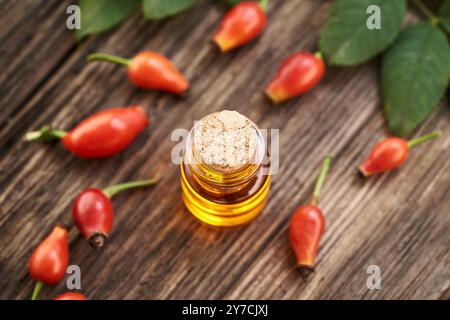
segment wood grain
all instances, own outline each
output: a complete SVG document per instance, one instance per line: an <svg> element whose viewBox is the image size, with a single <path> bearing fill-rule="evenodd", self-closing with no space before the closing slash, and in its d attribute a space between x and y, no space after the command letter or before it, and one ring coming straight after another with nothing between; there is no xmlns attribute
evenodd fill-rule
<svg viewBox="0 0 450 320"><path fill-rule="evenodd" d="M159 22L146 22L138 12L118 28L78 44L65 26L65 8L71 1L0 1L0 66L3 71L0 75L0 245L0 299L27 299L34 285L28 274L27 263L32 250L57 222L70 222L71 203L77 192L88 186L102 187L122 181L156 176L161 180L155 188L122 194L113 200L116 213L115 228L103 251L93 251L73 227L70 234L71 263L81 266L83 292L93 299L261 299L446 299L450 285L450 162L450 133L449 110L446 102L418 129L417 135L439 128L444 132L440 139L417 148L403 169L366 180L359 178L355 168L376 141L387 134L377 87L379 61L352 68L330 68L320 86L308 94L281 107L272 107L260 92L275 71L280 60L297 49L316 50L318 33L330 4L327 0L271 1L269 15L270 25L259 41L222 56L207 42L225 9L206 0L199 1L192 9L173 18ZM171 132L177 128L190 128L196 119L221 109L235 109L255 121L260 128L280 128L280 172L274 176L269 202L262 216L245 228L223 231L206 228L193 219L180 200L179 167L171 163ZM151 117L151 126L124 152L112 158L100 161L81 160L67 153L58 143L28 144L22 141L23 133L47 123L68 130L89 114L108 107L141 103ZM336 156L320 202L327 218L327 229L321 245L316 273L304 280L294 268L294 258L287 239L287 228L292 211L308 199L322 158L327 152ZM177 98L164 93L139 91L127 82L125 69L104 63L85 63L86 54L99 51L130 57L141 49L157 50L171 58L191 81L192 89L186 98ZM382 272L382 290L368 290L366 268L373 264L380 265ZM42 298L50 298L64 291L63 283L44 290Z"/></svg>

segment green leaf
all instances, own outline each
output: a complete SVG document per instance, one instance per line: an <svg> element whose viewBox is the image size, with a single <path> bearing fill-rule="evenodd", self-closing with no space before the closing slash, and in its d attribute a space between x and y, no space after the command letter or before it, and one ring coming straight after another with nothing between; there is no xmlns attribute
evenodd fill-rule
<svg viewBox="0 0 450 320"><path fill-rule="evenodd" d="M334 65L356 65L367 61L383 51L396 37L399 31L406 12L406 0L336 0L331 9L327 21L320 34L320 40L319 45L321 50L328 62ZM367 14L367 8L372 5L376 5L380 8L381 28L372 30L368 28L367 23L368 19L372 14Z"/></svg>
<svg viewBox="0 0 450 320"><path fill-rule="evenodd" d="M442 4L439 10L439 14L440 22L441 26L449 33L450 33L450 0L445 0Z"/></svg>
<svg viewBox="0 0 450 320"><path fill-rule="evenodd" d="M239 3L244 1L246 0L221 0L227 3L228 5L233 6L234 6Z"/></svg>
<svg viewBox="0 0 450 320"><path fill-rule="evenodd" d="M440 24L445 30L447 32L450 34L450 17L448 18L447 18L444 17L440 19Z"/></svg>
<svg viewBox="0 0 450 320"><path fill-rule="evenodd" d="M445 34L434 26L427 22L423 22L407 28L402 32L397 40L388 50L383 58L381 72L381 88L384 105L384 109L390 127L395 134L402 136L410 134L432 111L438 104L445 91L449 77L450 48Z"/></svg>
<svg viewBox="0 0 450 320"><path fill-rule="evenodd" d="M90 34L102 32L107 30L117 25L132 13L140 6L141 0L80 0L79 4L81 12L81 29L76 31L76 38L81 39Z"/></svg>
<svg viewBox="0 0 450 320"><path fill-rule="evenodd" d="M151 19L162 19L167 17L172 16L190 7L197 0L144 0L143 5L146 18Z"/></svg>

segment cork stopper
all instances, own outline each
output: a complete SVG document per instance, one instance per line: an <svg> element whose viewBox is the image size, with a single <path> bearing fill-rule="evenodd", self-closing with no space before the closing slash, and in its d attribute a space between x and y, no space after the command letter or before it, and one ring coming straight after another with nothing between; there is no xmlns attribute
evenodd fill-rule
<svg viewBox="0 0 450 320"><path fill-rule="evenodd" d="M241 114L235 111L224 110L206 116L195 124L194 129L194 136L193 143L195 152L200 161L216 170L228 172L238 170L254 161L258 140L257 128L253 122Z"/></svg>

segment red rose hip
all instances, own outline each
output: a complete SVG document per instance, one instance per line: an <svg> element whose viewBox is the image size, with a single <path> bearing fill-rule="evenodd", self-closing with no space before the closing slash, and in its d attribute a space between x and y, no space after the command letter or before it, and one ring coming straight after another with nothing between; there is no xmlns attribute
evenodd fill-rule
<svg viewBox="0 0 450 320"><path fill-rule="evenodd" d="M315 262L321 238L324 232L325 226L325 219L323 213L317 205L318 199L332 160L331 156L327 156L324 160L322 166L313 194L311 201L309 204L299 207L292 216L289 231L289 236L292 247L296 256L297 264L297 268L313 271L315 266Z"/></svg>
<svg viewBox="0 0 450 320"><path fill-rule="evenodd" d="M244 45L258 37L264 30L267 23L267 19L265 11L267 7L267 1L261 1L260 3L251 1L245 1L237 4L225 14L216 33L213 38L213 42L219 47L223 53Z"/></svg>
<svg viewBox="0 0 450 320"><path fill-rule="evenodd" d="M409 141L402 138L396 137L392 137L386 138L377 143L366 160L359 166L359 170L365 177L370 176L378 173L387 172L400 167L407 159L411 148L423 142L440 136L440 132L436 131Z"/></svg>
<svg viewBox="0 0 450 320"><path fill-rule="evenodd" d="M88 300L87 297L80 293L74 292L66 292L54 298L53 300Z"/></svg>
<svg viewBox="0 0 450 320"><path fill-rule="evenodd" d="M313 205L305 205L298 208L295 212L291 220L290 231L290 241L295 253L297 260L297 266L301 268L305 268L310 270L314 270L315 262L321 238L324 232L325 224L325 219L321 210L317 207Z"/></svg>
<svg viewBox="0 0 450 320"><path fill-rule="evenodd" d="M38 246L31 255L29 262L29 271L32 278L37 281L32 297L32 300L37 300L44 285L45 284L51 285L56 284L64 278L69 261L68 236L68 231L64 228L60 226L56 226L53 230Z"/></svg>
<svg viewBox="0 0 450 320"><path fill-rule="evenodd" d="M122 191L134 188L145 187L153 185L157 182L155 179L144 180L129 182L116 185L104 189L88 188L79 193L74 202L72 214L75 224L84 237L88 239L92 247L102 247L105 241L112 230L114 219L114 213L111 198L118 193Z"/></svg>
<svg viewBox="0 0 450 320"><path fill-rule="evenodd" d="M178 94L184 93L189 87L189 83L177 68L173 65L171 61L161 54L153 51L142 51L132 58L131 60L103 53L93 53L88 56L88 61L95 61L97 60L115 63L127 67L129 80L136 86L143 89L156 90L160 90Z"/></svg>
<svg viewBox="0 0 450 320"><path fill-rule="evenodd" d="M148 126L149 120L143 108L136 106L131 107L123 107L108 109L97 113L87 118L69 132L55 129L45 126L38 131L29 132L25 135L27 141L60 139L67 150L79 157L84 158L102 158L114 155L122 151L127 148L144 128Z"/></svg>
<svg viewBox="0 0 450 320"><path fill-rule="evenodd" d="M320 54L314 54L304 51L300 51L290 56L282 62L274 78L265 89L266 95L275 103L280 103L305 93L309 91L317 85L323 77L325 73L325 64Z"/></svg>

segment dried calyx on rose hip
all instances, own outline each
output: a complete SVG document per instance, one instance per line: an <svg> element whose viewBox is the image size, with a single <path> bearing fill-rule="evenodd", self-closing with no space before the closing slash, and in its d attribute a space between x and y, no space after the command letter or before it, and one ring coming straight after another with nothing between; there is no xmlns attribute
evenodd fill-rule
<svg viewBox="0 0 450 320"><path fill-rule="evenodd" d="M68 232L64 227L56 226L53 230L38 246L31 255L29 262L29 271L32 278L37 281L31 299L34 300L38 299L44 284L51 285L56 284L64 278L69 261Z"/></svg>
<svg viewBox="0 0 450 320"><path fill-rule="evenodd" d="M263 0L259 2L253 1L245 1L237 4L225 14L216 33L213 38L213 42L219 47L222 52L226 52L244 45L258 37L264 30L267 24L267 20L266 13L268 1L267 0Z"/></svg>
<svg viewBox="0 0 450 320"><path fill-rule="evenodd" d="M321 238L324 232L325 224L325 219L323 213L317 205L320 193L331 164L332 158L331 156L327 156L324 160L322 166L310 203L299 207L292 216L290 225L289 234L291 244L296 256L297 262L297 267L302 271L314 271L316 258Z"/></svg>
<svg viewBox="0 0 450 320"><path fill-rule="evenodd" d="M429 134L408 141L402 138L396 137L392 137L386 138L377 143L366 160L359 166L359 170L365 177L370 176L378 173L387 172L399 167L407 160L410 149L423 142L439 137L442 132L436 131Z"/></svg>
<svg viewBox="0 0 450 320"><path fill-rule="evenodd" d="M147 179L149 180L134 181L111 186L102 190L95 188L88 188L80 192L76 198L73 205L72 214L75 223L80 232L88 239L92 247L102 247L113 227L114 213L111 198L120 192L125 190L151 186L158 182L154 179Z"/></svg>
<svg viewBox="0 0 450 320"><path fill-rule="evenodd" d="M88 56L88 61L105 61L118 64L127 67L129 80L136 86L143 89L156 90L160 90L178 94L184 93L189 87L189 83L177 68L173 65L171 61L161 54L153 51L142 51L132 58L131 60L103 53L93 53Z"/></svg>
<svg viewBox="0 0 450 320"><path fill-rule="evenodd" d="M149 120L143 108L138 106L126 107L113 108L102 111L90 116L69 132L50 128L49 126L44 126L38 131L28 132L24 138L28 141L47 141L60 139L67 150L79 157L84 158L102 158L114 155L122 151L127 148L144 128L148 126Z"/></svg>
<svg viewBox="0 0 450 320"><path fill-rule="evenodd" d="M284 60L280 66L274 78L265 89L266 95L275 103L282 103L292 98L308 92L318 84L325 74L325 64L320 53L313 54L306 51L301 51L291 55Z"/></svg>

